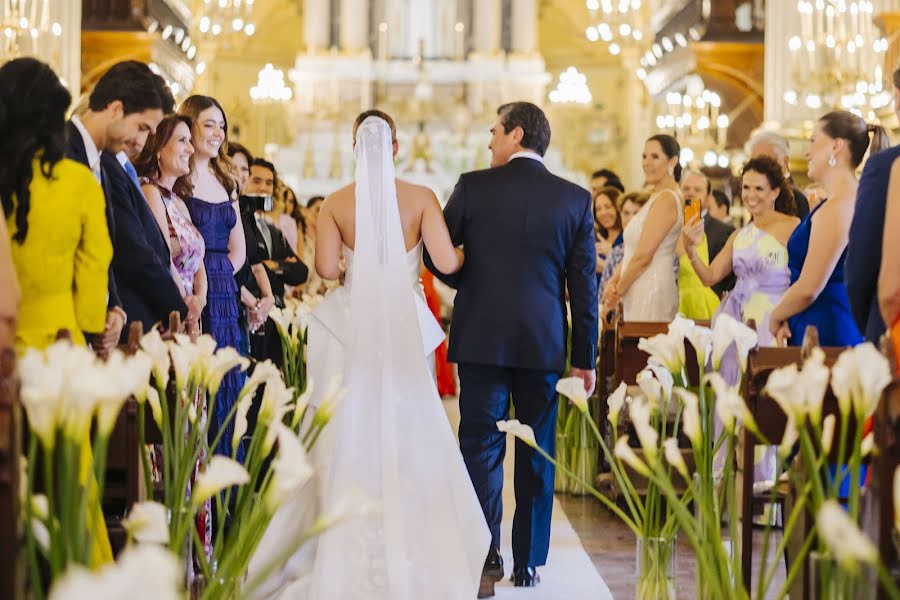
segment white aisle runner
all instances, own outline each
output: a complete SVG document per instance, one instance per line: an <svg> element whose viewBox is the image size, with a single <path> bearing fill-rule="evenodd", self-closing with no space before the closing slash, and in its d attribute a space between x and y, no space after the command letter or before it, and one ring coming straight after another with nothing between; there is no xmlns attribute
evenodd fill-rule
<svg viewBox="0 0 900 600"><path fill-rule="evenodd" d="M495 599L500 600L613 600L612 596L607 586L596 570L558 501L554 500L554 504L551 528L551 542L547 565L538 569L541 581L536 588L516 588L508 581L513 565L511 545L511 527L515 505L513 485L514 445L510 435L504 467L503 518L501 533L501 547L506 575L503 581L497 584ZM443 403L454 431L458 431L459 419L458 399L445 399Z"/></svg>

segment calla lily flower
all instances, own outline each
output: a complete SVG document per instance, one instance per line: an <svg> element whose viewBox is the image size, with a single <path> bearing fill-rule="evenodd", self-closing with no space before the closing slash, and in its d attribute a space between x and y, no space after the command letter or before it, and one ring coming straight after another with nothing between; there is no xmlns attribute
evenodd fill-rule
<svg viewBox="0 0 900 600"><path fill-rule="evenodd" d="M570 400L580 412L586 415L589 414L587 395L584 388L584 383L582 379L578 377L570 377L559 380L556 386L556 391Z"/></svg>
<svg viewBox="0 0 900 600"><path fill-rule="evenodd" d="M668 371L662 363L658 362L655 358L651 357L648 362L647 368L652 372L661 385L662 398L667 402L671 399L672 391L674 384L674 380L671 372Z"/></svg>
<svg viewBox="0 0 900 600"><path fill-rule="evenodd" d="M229 487L241 485L248 483L250 479L249 474L244 467L234 460L221 455L214 455L211 459L204 472L196 479L192 494L192 503L196 506L200 506L210 497Z"/></svg>
<svg viewBox="0 0 900 600"><path fill-rule="evenodd" d="M268 381L264 390L258 417L259 422L267 424L274 422L280 422L284 415L288 413L290 409L290 403L293 399L293 388L286 388L284 382L280 379L272 379Z"/></svg>
<svg viewBox="0 0 900 600"><path fill-rule="evenodd" d="M862 439L860 447L860 456L864 458L873 452L875 448L874 439L874 433L870 432Z"/></svg>
<svg viewBox="0 0 900 600"><path fill-rule="evenodd" d="M676 438L669 438L663 441L663 448L666 461L679 472L686 481L691 480L687 467L682 454L678 446Z"/></svg>
<svg viewBox="0 0 900 600"><path fill-rule="evenodd" d="M658 455L658 448L659 436L657 431L651 422L651 408L648 402L640 397L632 401L630 409L630 414L631 420L646 458L649 465L655 465Z"/></svg>
<svg viewBox="0 0 900 600"><path fill-rule="evenodd" d="M147 354L151 359L153 363L153 373L154 377L157 381L158 386L165 390L168 383L170 362L169 351L168 345L163 341L157 328L155 327L142 337L140 342L140 346Z"/></svg>
<svg viewBox="0 0 900 600"><path fill-rule="evenodd" d="M694 326L687 331L685 336L694 349L697 355L698 362L701 366L705 366L707 359L710 355L712 348L713 333L710 328L699 326Z"/></svg>
<svg viewBox="0 0 900 600"><path fill-rule="evenodd" d="M167 509L163 504L151 501L146 501L135 504L130 511L128 517L122 521L126 531L139 543L149 543L167 545L170 539L168 526Z"/></svg>
<svg viewBox="0 0 900 600"><path fill-rule="evenodd" d="M842 566L852 571L858 569L859 563L870 564L875 564L879 558L877 550L870 540L864 535L836 500L826 500L822 505L817 514L816 519L819 534L833 556Z"/></svg>
<svg viewBox="0 0 900 600"><path fill-rule="evenodd" d="M699 412L699 399L696 394L683 388L674 388L674 394L682 401L683 407L682 417L685 435L687 436L694 448L698 448L702 442L702 431L701 420Z"/></svg>
<svg viewBox="0 0 900 600"><path fill-rule="evenodd" d="M329 422L340 404L348 392L341 387L341 380L340 376L334 376L331 380L329 386L324 398L313 416L313 425L320 426Z"/></svg>
<svg viewBox="0 0 900 600"><path fill-rule="evenodd" d="M778 447L778 454L781 459L784 460L791 454L795 445L799 440L799 432L793 415L788 414L784 433L781 441Z"/></svg>
<svg viewBox="0 0 900 600"><path fill-rule="evenodd" d="M36 434L45 450L52 450L55 445L55 433L61 410L61 399L64 381L63 373L60 369L47 365L41 352L30 347L18 362L18 368L21 384L20 396L32 431Z"/></svg>
<svg viewBox="0 0 900 600"><path fill-rule="evenodd" d="M376 514L381 511L381 504L359 488L352 488L331 507L328 507L327 512L318 517L311 528L311 534L316 535L321 533L341 522L350 519Z"/></svg>
<svg viewBox="0 0 900 600"><path fill-rule="evenodd" d="M673 321L668 324L668 334L673 340L679 359L679 364L683 366L686 362L685 349L685 339L688 335L696 326L694 321L678 314Z"/></svg>
<svg viewBox="0 0 900 600"><path fill-rule="evenodd" d="M640 459L629 445L627 435L623 435L617 440L614 450L615 456L628 465L638 473L646 477L650 477L650 470L647 464Z"/></svg>
<svg viewBox="0 0 900 600"><path fill-rule="evenodd" d="M299 396L294 407L290 426L293 430L297 430L301 420L308 406L314 390L314 382L312 378L309 378L307 382L305 391Z"/></svg>
<svg viewBox="0 0 900 600"><path fill-rule="evenodd" d="M533 448L538 448L533 430L530 426L521 423L517 420L510 420L508 421L499 421L496 423L498 430L504 433L511 433L517 438L521 440L529 446Z"/></svg>
<svg viewBox="0 0 900 600"><path fill-rule="evenodd" d="M613 426L614 431L618 424L618 419L626 399L627 387L626 383L623 380L619 385L615 391L610 395L607 401L608 407L608 419Z"/></svg>
<svg viewBox="0 0 900 600"><path fill-rule="evenodd" d="M273 478L266 497L267 506L273 512L292 494L311 478L313 474L313 469L301 442L291 429L281 423L277 422L272 425L278 440L278 451L272 462Z"/></svg>
<svg viewBox="0 0 900 600"><path fill-rule="evenodd" d="M804 395L805 408L811 423L818 425L822 419L822 409L825 393L828 388L830 377L830 370L824 364L825 355L821 348L814 348L812 354L804 364L800 372L800 380L803 384L797 387Z"/></svg>
<svg viewBox="0 0 900 600"><path fill-rule="evenodd" d="M655 413L659 412L662 402L662 398L663 387L661 382L655 378L652 372L648 367L639 373L636 379L637 383L641 390L645 398L648 403L648 407Z"/></svg>
<svg viewBox="0 0 900 600"><path fill-rule="evenodd" d="M775 400L786 414L798 423L804 423L806 416L806 402L805 393L802 388L802 381L800 377L800 372L795 364L792 364L776 369L770 374L764 389L767 394Z"/></svg>
<svg viewBox="0 0 900 600"><path fill-rule="evenodd" d="M751 413L737 387L729 386L722 376L718 373L711 373L705 378L711 385L715 394L715 407L716 413L725 428L729 433L733 433L737 421L741 421L750 431L758 432L758 427Z"/></svg>
<svg viewBox="0 0 900 600"><path fill-rule="evenodd" d="M683 338L670 334L659 334L650 338L641 338L638 344L638 348L661 362L672 373L680 373L684 364L684 347Z"/></svg>
<svg viewBox="0 0 900 600"><path fill-rule="evenodd" d="M238 368L242 371L246 369L250 364L248 359L240 355L237 350L230 346L226 346L216 351L209 361L209 365L206 374L204 383L208 390L211 397L215 397L217 393L222 380L226 374L234 368Z"/></svg>
<svg viewBox="0 0 900 600"><path fill-rule="evenodd" d="M836 418L834 414L829 414L823 419L822 440L822 448L824 454L829 454L832 447L836 423Z"/></svg>
<svg viewBox="0 0 900 600"><path fill-rule="evenodd" d="M155 388L151 387L147 389L147 403L150 405L152 417L158 428L162 431L162 418L163 420L162 411L158 392Z"/></svg>
<svg viewBox="0 0 900 600"><path fill-rule="evenodd" d="M278 367L273 364L271 360L267 359L264 361L256 363L251 374L247 379L239 394L239 399L248 395L253 396L259 386L267 383L272 380L278 379L282 379L282 375Z"/></svg>
<svg viewBox="0 0 900 600"><path fill-rule="evenodd" d="M241 439L247 431L248 423L247 417L253 401L253 395L243 397L238 403L235 415L234 428L232 436L232 447L237 448Z"/></svg>

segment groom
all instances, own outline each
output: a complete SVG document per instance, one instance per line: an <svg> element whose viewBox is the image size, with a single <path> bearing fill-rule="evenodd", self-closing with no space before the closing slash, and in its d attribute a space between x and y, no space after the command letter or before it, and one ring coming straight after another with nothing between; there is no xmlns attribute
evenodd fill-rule
<svg viewBox="0 0 900 600"><path fill-rule="evenodd" d="M557 412L556 384L565 369L567 332L566 288L571 306L571 374L583 379L586 392L592 393L595 383L595 356L598 334L596 260L590 192L549 172L542 162L551 136L549 122L541 109L525 101L501 105L491 132L491 169L463 174L443 211L454 245L465 247L466 263L459 273L446 277L436 270L426 253L426 265L437 277L457 290L450 337L449 359L457 364L461 384L459 437L462 454L492 534L478 598L494 596L494 584L505 576L499 549L506 435L497 430L496 421L508 419L513 405L516 419L532 427L538 445L554 456ZM555 468L525 443L515 440L515 481L516 509L513 522L513 582L516 587L532 587L540 581L536 568L545 564L548 554Z"/></svg>

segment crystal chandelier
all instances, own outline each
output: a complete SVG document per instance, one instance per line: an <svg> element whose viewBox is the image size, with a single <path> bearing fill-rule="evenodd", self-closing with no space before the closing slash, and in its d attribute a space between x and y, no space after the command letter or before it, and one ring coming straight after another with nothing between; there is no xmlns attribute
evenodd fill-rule
<svg viewBox="0 0 900 600"><path fill-rule="evenodd" d="M585 34L588 40L592 42L602 41L607 43L611 54L618 55L626 45L639 43L646 37L642 27L641 10L642 0L586 0L586 5L590 13L591 20L597 23L587 26Z"/></svg>
<svg viewBox="0 0 900 600"><path fill-rule="evenodd" d="M656 117L656 125L658 130L669 133L678 139L682 148L680 160L683 164L700 163L707 167L727 168L731 160L725 150L728 129L730 122L728 115L720 112L722 101L719 95L705 87L701 78L695 74L688 78L684 93L672 91L666 94L665 107Z"/></svg>
<svg viewBox="0 0 900 600"><path fill-rule="evenodd" d="M800 33L789 40L793 78L796 88L785 91L784 100L793 105L803 105L812 110L829 109L845 109L873 122L876 118L876 111L892 102L892 95L884 86L884 61L888 43L875 28L873 21L874 6L872 0L800 0L797 4L800 21Z"/></svg>
<svg viewBox="0 0 900 600"><path fill-rule="evenodd" d="M585 75L579 72L575 68L570 66L568 69L560 74L558 83L556 88L549 93L549 100L553 103L569 104L567 103L586 104L592 102L592 96L587 85L587 80Z"/></svg>
<svg viewBox="0 0 900 600"><path fill-rule="evenodd" d="M253 14L254 0L203 0L198 12L198 28L201 34L208 36L217 37L225 35L242 33L248 36L255 35L255 25L252 20Z"/></svg>
<svg viewBox="0 0 900 600"><path fill-rule="evenodd" d="M0 28L2 32L0 39L0 63L25 54L40 55L44 40L51 38L59 38L62 34L62 29L59 23L50 21L50 13L49 0L1 0L0 5Z"/></svg>
<svg viewBox="0 0 900 600"><path fill-rule="evenodd" d="M293 96L293 92L291 87L285 85L285 78L282 69L275 69L270 62L258 73L258 83L250 89L250 96L253 101L259 103L276 103L289 101Z"/></svg>

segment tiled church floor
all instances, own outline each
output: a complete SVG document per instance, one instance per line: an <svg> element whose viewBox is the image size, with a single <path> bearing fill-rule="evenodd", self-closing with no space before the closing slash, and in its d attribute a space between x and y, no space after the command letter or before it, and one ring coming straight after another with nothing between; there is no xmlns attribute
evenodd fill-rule
<svg viewBox="0 0 900 600"><path fill-rule="evenodd" d="M616 600L634 599L635 587L635 538L630 529L593 498L558 493L557 497L585 549ZM680 538L676 552L677 598L695 598L695 564L693 554L685 539ZM759 568L758 558L762 552L763 530L754 530L754 557L753 572L755 576ZM785 576L783 561L777 572L771 589L776 589L769 597L775 598ZM775 532L770 543L770 554L774 553L774 549L781 537Z"/></svg>

